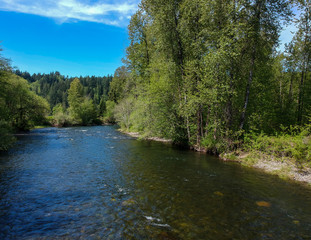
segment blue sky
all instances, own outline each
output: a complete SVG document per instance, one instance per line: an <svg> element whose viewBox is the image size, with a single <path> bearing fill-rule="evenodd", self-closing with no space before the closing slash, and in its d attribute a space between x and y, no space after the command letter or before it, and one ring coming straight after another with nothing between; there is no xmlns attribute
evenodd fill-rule
<svg viewBox="0 0 311 240"><path fill-rule="evenodd" d="M74 76L87 75L94 75L98 76L102 75L113 74L116 68L122 64L121 60L125 55L125 49L128 44L127 27L131 15L136 11L139 1L124 1L119 0L115 1L73 0L0 0L0 44L3 49L2 56L12 59L12 65L17 67L22 71L26 70L32 73L48 73L52 71L59 71L64 75Z"/></svg>
<svg viewBox="0 0 311 240"><path fill-rule="evenodd" d="M131 15L136 11L139 0L20 0L0 0L0 44L3 49L2 56L12 59L12 65L17 67L23 71L27 70L31 73L48 73L52 71L59 71L62 75L77 76L93 75L100 76L114 73L115 69L122 64L121 60L125 55L125 49L128 45L127 28ZM292 35L290 32L296 29L291 25L281 36L281 42L290 42Z"/></svg>

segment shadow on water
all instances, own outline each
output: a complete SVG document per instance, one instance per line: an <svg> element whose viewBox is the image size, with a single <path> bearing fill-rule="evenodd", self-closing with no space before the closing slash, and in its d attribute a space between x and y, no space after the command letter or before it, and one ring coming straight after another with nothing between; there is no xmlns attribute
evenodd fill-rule
<svg viewBox="0 0 311 240"><path fill-rule="evenodd" d="M0 239L61 239L65 238L110 239L311 239L311 189L292 181L285 181L257 170L243 167L235 163L223 162L214 157L180 149L164 143L137 140L117 132L113 126L96 127L66 128L59 129L51 128L31 131L28 135L21 136L14 149L0 156Z"/></svg>

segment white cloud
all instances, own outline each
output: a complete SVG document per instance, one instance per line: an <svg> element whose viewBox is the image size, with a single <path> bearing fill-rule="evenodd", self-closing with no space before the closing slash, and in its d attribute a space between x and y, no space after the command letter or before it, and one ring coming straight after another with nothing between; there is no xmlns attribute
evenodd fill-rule
<svg viewBox="0 0 311 240"><path fill-rule="evenodd" d="M94 22L106 24L108 25L123 26L127 25L128 21L128 16L133 14L136 11L139 0L129 1L122 0L115 1L103 0L99 0L96 2L88 0L0 0L0 10L5 11L19 12L22 13L38 15L55 19L61 22L73 21L73 20Z"/></svg>

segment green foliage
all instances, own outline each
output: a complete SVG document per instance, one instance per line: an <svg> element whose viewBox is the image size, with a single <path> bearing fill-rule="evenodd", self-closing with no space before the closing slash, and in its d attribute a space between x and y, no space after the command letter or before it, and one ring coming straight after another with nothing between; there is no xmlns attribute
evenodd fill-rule
<svg viewBox="0 0 311 240"><path fill-rule="evenodd" d="M88 76L84 77L74 78L62 76L59 72L52 72L48 74L35 74L31 75L27 72L22 72L16 69L15 73L24 78L29 82L33 91L47 100L52 108L61 105L64 111L56 111L53 116L50 122L57 126L64 126L78 124L86 125L94 123L101 124L98 117L103 115L106 110L105 102L107 101L108 97L109 86L112 79L110 75L103 77ZM74 81L76 86L70 90L70 86ZM69 102L71 102L71 107L69 107ZM77 85L77 80L80 83Z"/></svg>
<svg viewBox="0 0 311 240"><path fill-rule="evenodd" d="M295 23L298 29L294 36L292 40L286 47L286 66L288 69L288 75L290 75L291 80L290 82L289 101L295 100L295 103L290 107L293 107L296 114L294 115L297 124L302 125L306 124L308 121L308 114L310 114L311 98L311 72L310 74L311 66L311 27L310 29L311 21L311 16L310 1L297 1L297 6L299 10L300 14Z"/></svg>
<svg viewBox="0 0 311 240"><path fill-rule="evenodd" d="M2 119L3 119L10 123L13 129L22 130L27 130L34 126L34 125L43 123L46 117L50 110L49 105L45 99L37 95L29 89L29 85L27 81L11 73L7 73L6 77L2 79L2 83L4 87L3 91L1 111L2 113Z"/></svg>
<svg viewBox="0 0 311 240"><path fill-rule="evenodd" d="M1 88L0 95L0 151L6 150L11 146L15 139L12 135L15 131L28 130L34 126L40 124L46 124L46 118L50 110L48 102L43 98L31 91L28 82L20 77L12 73L10 67L9 62L0 55L0 84Z"/></svg>
<svg viewBox="0 0 311 240"><path fill-rule="evenodd" d="M4 120L0 120L0 151L4 151L11 147L15 140L15 138L11 135L12 131L10 125L6 122Z"/></svg>
<svg viewBox="0 0 311 240"><path fill-rule="evenodd" d="M73 124L77 124L88 125L93 123L97 116L96 110L92 100L88 99L87 97L83 96L83 87L78 78L76 78L71 82L70 87L68 91L68 95L69 111L72 121Z"/></svg>
<svg viewBox="0 0 311 240"><path fill-rule="evenodd" d="M297 164L311 163L311 130L310 125L307 125L303 127L291 127L287 129L283 129L283 131L274 136L270 136L263 133L258 134L254 132L252 132L245 134L243 147L247 151L257 151L274 157L278 159L294 159Z"/></svg>
<svg viewBox="0 0 311 240"><path fill-rule="evenodd" d="M117 122L121 128L126 130L128 132L131 126L131 121L130 121L132 110L133 112L133 102L134 102L132 98L124 98L114 109L114 117L119 120Z"/></svg>
<svg viewBox="0 0 311 240"><path fill-rule="evenodd" d="M14 73L19 76L27 80L31 85L31 89L37 94L47 99L51 107L52 108L58 104L62 104L64 108L68 108L68 103L67 98L68 94L68 90L70 87L70 83L76 78L61 75L59 72L52 72L48 74L33 74L31 75L27 72L22 72L17 69ZM109 75L103 77L87 76L83 77L81 76L78 78L83 87L83 95L87 96L92 99L95 105L99 105L102 98L108 96L109 85L113 77Z"/></svg>
<svg viewBox="0 0 311 240"><path fill-rule="evenodd" d="M65 110L61 104L57 104L53 109L53 113L52 120L53 125L58 127L62 127L66 126L71 125L71 120L69 115L66 110Z"/></svg>
<svg viewBox="0 0 311 240"><path fill-rule="evenodd" d="M109 95L109 100L116 102L116 104L120 100L125 97L127 91L127 87L126 85L128 77L129 79L129 74L125 66L123 66L116 69L112 82L110 83L110 87L108 95Z"/></svg>
<svg viewBox="0 0 311 240"><path fill-rule="evenodd" d="M100 101L100 105L99 103L98 110L99 116L102 116L106 110L106 106L107 96L104 95L104 97L103 95Z"/></svg>
<svg viewBox="0 0 311 240"><path fill-rule="evenodd" d="M80 107L79 117L81 118L82 125L88 125L93 123L97 116L96 110L92 100L90 99L85 98L81 104Z"/></svg>
<svg viewBox="0 0 311 240"><path fill-rule="evenodd" d="M116 105L114 101L107 100L105 104L106 104L106 110L103 115L103 122L108 123L115 123L114 110Z"/></svg>
<svg viewBox="0 0 311 240"><path fill-rule="evenodd" d="M76 121L78 124L80 120L81 104L81 103L83 100L83 87L80 82L78 78L75 78L71 83L68 92L68 96L69 110L70 114L74 121Z"/></svg>
<svg viewBox="0 0 311 240"><path fill-rule="evenodd" d="M217 153L237 147L240 143L241 132L256 129L272 132L285 120L280 114L284 114L286 94L289 83L281 57L274 54L274 50L278 43L281 21L288 22L290 14L288 2L284 0L270 1L204 1L199 0L162 1L144 0L128 26L130 43L125 61L125 65L118 69L111 84L110 99L117 103L115 114L117 122L124 128L134 131L138 131L143 135L166 137L180 143L186 143L197 148L202 146L212 152ZM279 83L285 75L287 79L279 90ZM281 98L276 94L281 91Z"/></svg>

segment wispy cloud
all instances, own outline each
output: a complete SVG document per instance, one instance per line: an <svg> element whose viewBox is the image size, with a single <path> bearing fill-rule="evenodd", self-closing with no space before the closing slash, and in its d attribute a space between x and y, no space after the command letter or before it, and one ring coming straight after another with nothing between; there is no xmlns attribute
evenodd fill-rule
<svg viewBox="0 0 311 240"><path fill-rule="evenodd" d="M60 22L77 21L85 21L94 22L117 26L124 26L127 24L130 17L137 9L138 0L119 0L117 1L101 0L96 1L92 0L0 0L0 10L5 11L10 11L38 15L55 19Z"/></svg>

